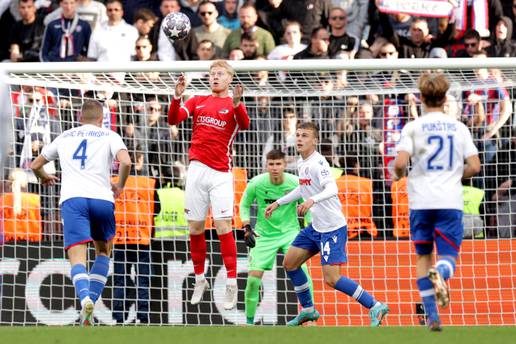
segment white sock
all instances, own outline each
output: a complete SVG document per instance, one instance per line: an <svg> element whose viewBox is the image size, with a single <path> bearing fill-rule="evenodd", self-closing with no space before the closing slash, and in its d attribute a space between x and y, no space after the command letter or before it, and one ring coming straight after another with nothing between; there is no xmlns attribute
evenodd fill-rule
<svg viewBox="0 0 516 344"><path fill-rule="evenodd" d="M200 282L206 280L204 273L197 275L195 275L195 280L196 282Z"/></svg>
<svg viewBox="0 0 516 344"><path fill-rule="evenodd" d="M237 285L237 281L236 278L227 278L226 283L226 285L232 286L236 286Z"/></svg>

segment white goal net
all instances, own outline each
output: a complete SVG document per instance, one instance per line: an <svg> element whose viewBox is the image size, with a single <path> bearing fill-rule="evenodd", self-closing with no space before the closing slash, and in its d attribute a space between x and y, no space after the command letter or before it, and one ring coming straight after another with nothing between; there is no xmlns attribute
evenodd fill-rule
<svg viewBox="0 0 516 344"><path fill-rule="evenodd" d="M425 318L415 283L415 254L408 237L408 212L405 180L393 183L390 177L395 145L404 124L422 114L416 83L421 71L438 69L447 74L452 82L446 111L468 125L481 153L482 171L465 188L465 237L456 274L451 281L451 304L440 317L446 325L516 325L516 222L516 123L513 116L516 85L515 59L415 60L246 61L235 62L236 80L245 86L244 101L251 119L250 129L239 133L234 144L235 201L239 202L248 180L264 171L265 153L274 148L286 152L289 172L296 173L294 129L302 121L315 121L321 130L320 150L330 163L339 186L339 196L349 223L348 262L341 272L358 281L378 299L386 302L391 308L386 325L418 325ZM166 117L177 77L183 71L188 79L187 96L208 93L207 73L209 62L152 63L115 65L88 63L48 64L5 64L9 74L12 116L8 159L2 172L0 272L0 325L62 325L78 323L79 311L64 250L58 202L59 186L41 187L27 166L56 135L78 124L79 109L85 99L99 99L104 105L104 126L120 133L128 147L135 167L123 196L116 203L117 234L108 283L94 315L101 324L216 325L245 323L244 298L248 261L238 211L233 219L238 252L238 308L228 311L223 308L225 273L215 232L208 229L207 277L213 287L198 306L189 305L194 279L182 202L192 122L188 120L176 127L167 125ZM283 325L298 312L297 299L281 265L284 256L279 254L274 269L264 274L255 321L260 324ZM309 263L316 305L323 315L316 325L369 325L368 313L359 304L324 285L317 255ZM61 174L57 163L45 166L48 172ZM165 198L159 191L173 189Z"/></svg>

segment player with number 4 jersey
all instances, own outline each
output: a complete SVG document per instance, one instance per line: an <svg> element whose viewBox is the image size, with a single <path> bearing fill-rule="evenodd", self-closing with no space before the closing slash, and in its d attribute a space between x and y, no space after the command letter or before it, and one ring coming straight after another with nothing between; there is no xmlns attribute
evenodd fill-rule
<svg viewBox="0 0 516 344"><path fill-rule="evenodd" d="M108 277L112 240L115 234L114 198L121 194L130 171L131 161L125 145L118 134L102 127L103 107L98 101L88 100L82 105L81 121L82 125L64 132L51 143L43 148L41 155L34 160L31 167L43 185L54 185L58 178L45 172L43 166L50 161L59 159L62 171L61 198L60 197L61 213L64 230L64 243L71 265L71 277L81 304L80 325L85 326L92 326L95 303L101 295ZM95 261L88 274L86 266L87 258L87 244L94 240L96 255ZM119 160L119 181L115 184L111 184L111 170L114 157Z"/></svg>
<svg viewBox="0 0 516 344"><path fill-rule="evenodd" d="M410 160L412 162L407 185L409 200L411 237L414 243L418 259L416 265L417 284L428 319L428 326L431 331L441 331L441 325L435 301L442 307L446 307L450 299L446 281L453 275L463 236L463 218L462 179L472 177L480 171L480 162L477 149L474 144L470 132L464 124L443 112L450 81L444 75L426 73L419 79L419 86L424 115L406 125L402 130L401 137L396 149L398 153L394 165L394 179L403 177ZM435 242L438 256L437 263L432 267L433 258L432 253Z"/></svg>
<svg viewBox="0 0 516 344"><path fill-rule="evenodd" d="M347 236L347 225L338 196L338 189L327 161L316 149L319 137L318 127L312 123L301 123L296 132L296 145L301 158L298 163L299 181L299 186L288 194L269 205L265 211L265 215L268 219L278 207L296 201L301 198L305 200L298 208L298 215L303 216L309 209L312 216L312 223L298 234L288 251L284 260L284 266L290 279L294 286L298 299L302 306L301 312L292 320L288 322L288 326L298 326L307 321L316 321L320 316L314 305L307 277L300 266L315 254L320 253L323 276L327 285L352 297L362 305L370 310L371 326L379 326L389 310L385 304L377 301L356 282L340 274L340 265L347 262L346 248Z"/></svg>

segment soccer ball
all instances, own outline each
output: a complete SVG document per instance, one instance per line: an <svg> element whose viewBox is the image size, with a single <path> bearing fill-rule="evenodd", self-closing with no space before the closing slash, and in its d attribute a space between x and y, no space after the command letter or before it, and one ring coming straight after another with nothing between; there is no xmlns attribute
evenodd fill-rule
<svg viewBox="0 0 516 344"><path fill-rule="evenodd" d="M181 40L187 37L191 29L191 24L189 19L184 13L178 12L168 14L164 19L161 27L163 31L169 40L173 42L177 40Z"/></svg>

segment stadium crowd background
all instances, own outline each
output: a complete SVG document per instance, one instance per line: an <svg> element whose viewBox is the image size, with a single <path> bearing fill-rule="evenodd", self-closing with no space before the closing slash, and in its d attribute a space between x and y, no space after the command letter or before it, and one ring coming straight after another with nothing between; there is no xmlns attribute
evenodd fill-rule
<svg viewBox="0 0 516 344"><path fill-rule="evenodd" d="M0 58L7 62L43 61L47 62L92 61L108 62L141 61L212 60L220 57L232 60L283 59L328 59L469 58L514 57L516 53L513 25L516 14L516 1L487 0L486 28L457 27L457 18L417 18L402 13L389 15L379 12L374 0L269 0L247 1L229 0L208 2L195 0L129 1L109 0L105 3L89 0L36 1L32 0L3 0L0 9L4 10L0 20ZM386 172L384 154L386 149L384 114L390 103L398 106L401 122L420 116L420 103L417 95L394 93L390 95L307 97L300 103L272 97L249 97L245 99L251 118L251 131L240 133L235 145L235 173L242 172L239 166L247 166L242 178L248 179L263 171L263 156L274 147L287 152L290 172L295 172L295 129L298 122L309 119L316 121L322 130L321 150L339 175L367 178L359 192L369 193L370 198L357 200L369 206L372 213L355 216L363 217L350 232L350 237L371 238L407 238L407 224L397 223L393 211L394 193L404 185L392 185ZM15 148L11 153L8 191L19 188L28 193L41 195L42 232L29 240L62 240L55 188L40 188L34 179L23 172L45 144L76 123L80 104L85 97L103 100L108 113L105 124L121 134L132 154L136 166L134 174L155 179L155 206L146 208L157 217L163 212L158 191L169 185L182 188L187 149L191 132L167 124L166 120L169 98L145 94L127 94L93 91L79 94L76 90L23 86L12 88ZM448 110L470 127L482 157L483 171L472 183L471 227L476 229L471 237L514 237L511 194L514 189L516 136L513 132L513 91L496 85L504 78L495 70L475 71L479 87L451 95ZM180 10L189 17L193 27L191 35L185 40L170 43L159 29L164 15ZM315 73L312 87L325 90L338 90L347 88L346 74ZM307 80L299 75L261 72L251 77L257 86L288 79L301 85ZM373 73L354 76L383 82L386 87L402 81L407 71ZM148 80L159 79L159 73L147 73L133 77ZM178 218L178 206L174 220L179 227L186 226L184 219ZM204 78L204 73L188 75L190 82ZM45 112L45 116L34 116L35 108ZM25 239L15 234L5 239ZM70 29L62 29L62 22Z"/></svg>

